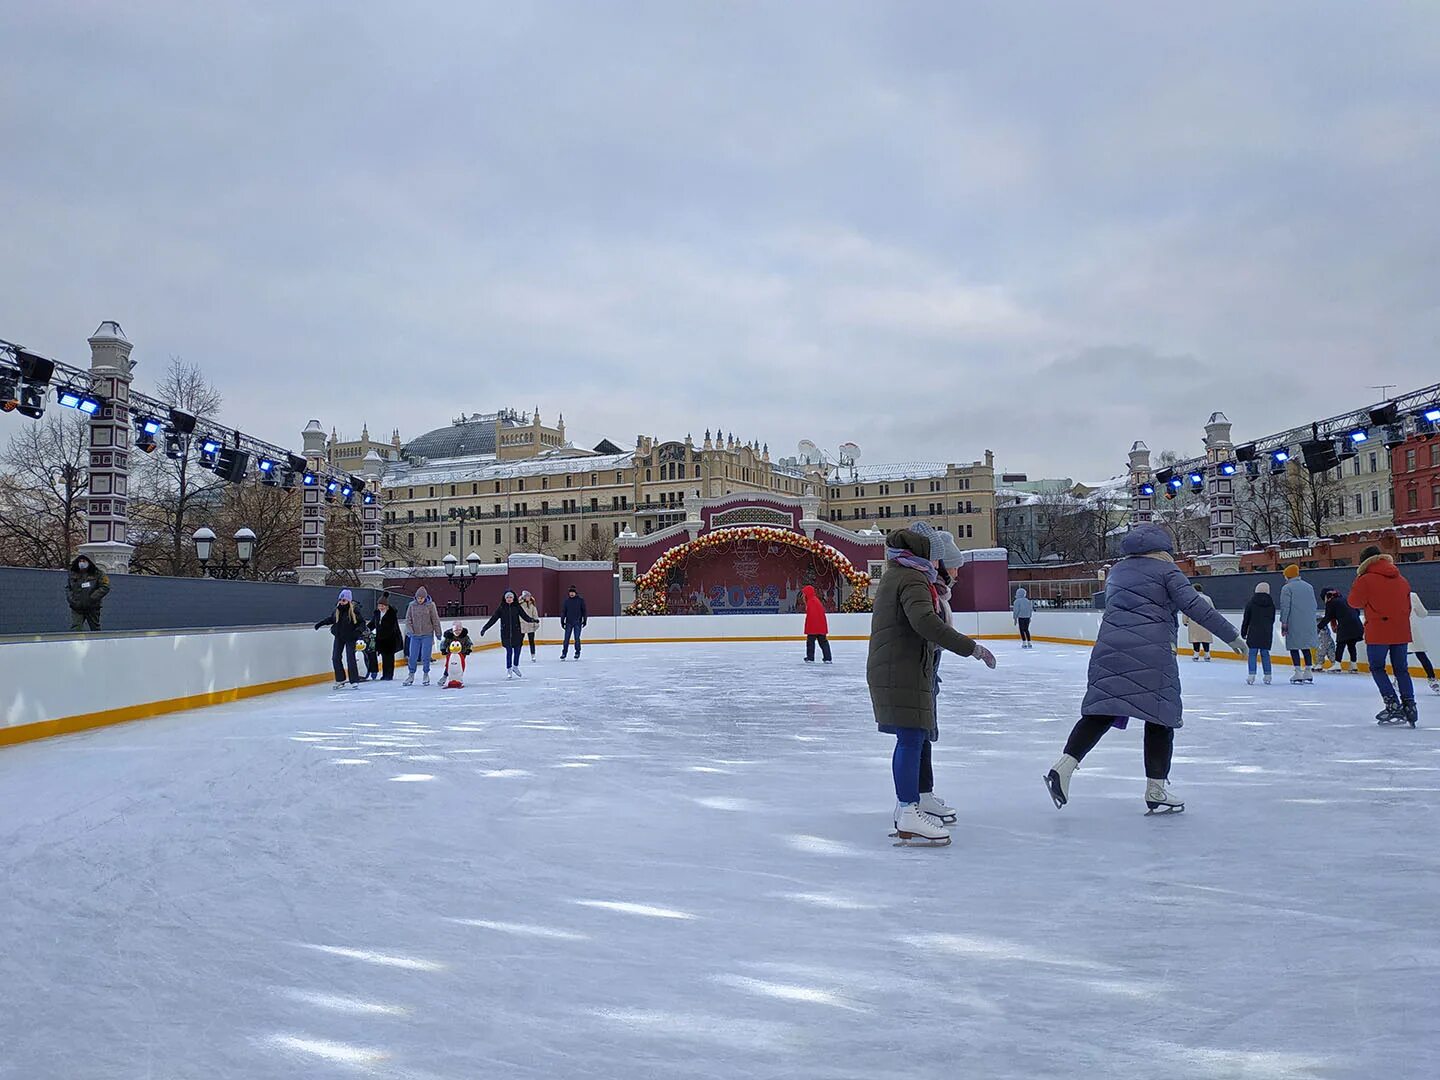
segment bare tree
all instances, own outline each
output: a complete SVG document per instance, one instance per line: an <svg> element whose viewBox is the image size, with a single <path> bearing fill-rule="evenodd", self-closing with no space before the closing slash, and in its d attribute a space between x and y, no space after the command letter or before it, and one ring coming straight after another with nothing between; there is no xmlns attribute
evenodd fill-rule
<svg viewBox="0 0 1440 1080"><path fill-rule="evenodd" d="M162 452L149 455L132 454L130 515L131 541L136 547L131 566L134 571L181 576L195 573L197 565L190 536L206 514L214 514L223 503L225 481L205 470L191 454L191 441L204 432L182 437L183 453L173 460ZM199 367L174 356L154 395L189 413L214 418L219 411L222 399L217 390L210 384Z"/></svg>
<svg viewBox="0 0 1440 1080"><path fill-rule="evenodd" d="M596 530L579 539L577 551L578 558L583 561L605 561L614 562L616 555L616 549L613 538L600 530Z"/></svg>
<svg viewBox="0 0 1440 1080"><path fill-rule="evenodd" d="M1322 537L1328 534L1327 526L1333 518L1343 491L1343 483L1331 471L1313 472L1292 463L1289 473L1291 520L1293 534L1298 537L1307 536Z"/></svg>
<svg viewBox="0 0 1440 1080"><path fill-rule="evenodd" d="M1291 534L1291 493L1288 475L1265 472L1236 485L1235 506L1237 537L1243 545L1253 548L1261 548L1278 543Z"/></svg>
<svg viewBox="0 0 1440 1080"><path fill-rule="evenodd" d="M299 554L301 527L301 494L299 489L286 489L255 483L225 485L220 506L213 514L203 515L204 521L216 532L220 542L229 546L234 533L241 528L250 528L257 535L250 571L262 580L287 580L293 573Z"/></svg>
<svg viewBox="0 0 1440 1080"><path fill-rule="evenodd" d="M326 564L331 569L326 583L353 587L359 585L359 574L362 556L363 525L358 506L346 507L340 503L330 507L326 527ZM297 532L294 545L298 550L299 542Z"/></svg>
<svg viewBox="0 0 1440 1080"><path fill-rule="evenodd" d="M13 566L60 567L68 565L76 549L85 539L85 497L88 490L89 419L69 410L57 410L36 421L26 421L9 443L0 465L0 557Z"/></svg>

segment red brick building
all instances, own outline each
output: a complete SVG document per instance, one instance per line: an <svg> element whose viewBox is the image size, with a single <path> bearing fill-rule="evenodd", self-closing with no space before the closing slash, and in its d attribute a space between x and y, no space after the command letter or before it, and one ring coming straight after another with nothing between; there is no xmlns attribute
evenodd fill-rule
<svg viewBox="0 0 1440 1080"><path fill-rule="evenodd" d="M1398 527L1440 522L1440 433L1431 432L1415 435L1391 450L1392 477L1394 498L1394 523Z"/></svg>

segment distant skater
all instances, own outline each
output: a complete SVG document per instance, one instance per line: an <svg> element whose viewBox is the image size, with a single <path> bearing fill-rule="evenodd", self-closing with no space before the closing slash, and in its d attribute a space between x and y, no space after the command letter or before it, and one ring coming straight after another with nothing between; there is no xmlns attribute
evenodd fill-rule
<svg viewBox="0 0 1440 1080"><path fill-rule="evenodd" d="M895 835L901 840L937 845L949 844L950 832L939 818L922 809L922 790L934 792L930 744L938 738L935 703L934 645L966 657L972 656L994 669L995 658L988 649L943 622L936 588L939 559L931 559L931 540L910 530L899 530L887 536L886 563L874 602L866 673L877 729L896 738L891 767L897 800L894 816Z"/></svg>
<svg viewBox="0 0 1440 1080"><path fill-rule="evenodd" d="M1034 613L1034 603L1028 596L1027 590L1023 587L1019 587L1016 591L1014 600L1012 604L1012 618L1019 631L1023 649L1030 649L1034 647L1031 637L1030 628Z"/></svg>
<svg viewBox="0 0 1440 1080"><path fill-rule="evenodd" d="M584 598L580 596L576 587L573 585L568 588L568 595L562 606L562 619L563 639L561 660L566 660L573 636L575 659L579 661L581 652L581 635L588 622L588 609Z"/></svg>
<svg viewBox="0 0 1440 1080"><path fill-rule="evenodd" d="M1440 681L1437 681L1435 669L1428 655L1424 630L1424 624L1429 614L1417 593L1410 592L1411 608L1410 622L1411 630L1411 649L1425 673L1429 686L1433 692L1440 693Z"/></svg>
<svg viewBox="0 0 1440 1080"><path fill-rule="evenodd" d="M316 631L329 625L332 635L332 665L335 677L336 690L360 684L362 680L358 671L356 652L356 643L362 639L366 626L357 609L350 589L344 589L339 594L336 608L325 618L315 624Z"/></svg>
<svg viewBox="0 0 1440 1080"><path fill-rule="evenodd" d="M1347 601L1340 589L1332 589L1325 607L1324 618L1334 632L1335 639L1336 673L1352 672L1357 675L1362 674L1357 654L1357 646L1364 638L1364 625L1359 613Z"/></svg>
<svg viewBox="0 0 1440 1080"><path fill-rule="evenodd" d="M1122 542L1123 559L1111 569L1106 582L1105 610L1090 661L1088 687L1082 706L1082 716L1072 730L1060 759L1044 777L1057 809L1068 804L1070 779L1075 769L1111 727L1124 728L1131 717L1144 720L1145 802L1150 812L1183 812L1184 804L1168 787L1175 730L1183 725L1181 690L1176 653L1176 614L1183 614L1240 650L1239 632L1197 592L1174 563L1172 538L1166 529L1149 523L1133 528Z"/></svg>
<svg viewBox="0 0 1440 1080"><path fill-rule="evenodd" d="M1355 581L1348 596L1348 605L1364 613L1367 658L1371 676L1381 694L1385 706L1375 719L1380 725L1417 724L1418 714L1413 683L1408 666L1412 606L1408 581L1401 575L1392 558L1374 545L1363 550ZM1394 684L1385 672L1387 660L1393 669Z"/></svg>
<svg viewBox="0 0 1440 1080"><path fill-rule="evenodd" d="M1200 662L1203 654L1203 660L1208 663L1211 659L1210 650L1214 637L1212 633L1202 625L1186 616L1182 616L1183 623L1187 629L1187 638L1192 650L1192 662ZM1213 608L1213 603L1199 583L1192 586L1202 599Z"/></svg>
<svg viewBox="0 0 1440 1080"><path fill-rule="evenodd" d="M1294 671L1289 682L1306 684L1313 683L1314 652L1320 644L1316 627L1317 603L1314 588L1300 576L1300 568L1293 563L1283 568L1286 584L1282 587L1279 604L1279 616L1287 650L1290 654Z"/></svg>
<svg viewBox="0 0 1440 1080"><path fill-rule="evenodd" d="M507 678L523 677L520 661L525 634L525 627L538 625L528 619L513 590L507 590L500 605L481 630L481 637L499 621L501 642L505 653Z"/></svg>
<svg viewBox="0 0 1440 1080"><path fill-rule="evenodd" d="M417 670L423 670L423 685L430 686L430 672L435 640L442 634L443 630L437 606L430 597L427 589L422 585L416 589L415 597L406 609L405 624L409 638L407 659L408 673L403 685L407 687L413 685Z"/></svg>
<svg viewBox="0 0 1440 1080"><path fill-rule="evenodd" d="M519 599L520 605L527 619L531 620L533 626L525 632L528 643L531 663L537 662L536 651L536 630L541 623L536 600L528 590L522 590Z"/></svg>
<svg viewBox="0 0 1440 1080"><path fill-rule="evenodd" d="M1247 663L1247 684L1252 685L1256 682L1257 658L1263 667L1263 681L1268 686L1272 681L1271 651L1273 646L1276 607L1267 582L1260 582L1255 586L1255 590L1243 613L1241 632L1246 647Z"/></svg>
<svg viewBox="0 0 1440 1080"><path fill-rule="evenodd" d="M801 589L805 607L805 616L804 631L806 635L806 651L805 662L814 663L816 644L820 647L824 663L829 664L833 661L828 637L828 620L824 605L812 585L806 585Z"/></svg>

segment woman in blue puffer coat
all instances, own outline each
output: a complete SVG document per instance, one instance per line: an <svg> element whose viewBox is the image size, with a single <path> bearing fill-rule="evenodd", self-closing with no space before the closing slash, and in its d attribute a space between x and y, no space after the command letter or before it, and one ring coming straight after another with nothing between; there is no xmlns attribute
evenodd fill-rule
<svg viewBox="0 0 1440 1080"><path fill-rule="evenodd" d="M1176 656L1177 615L1183 614L1243 653L1237 630L1200 595L1174 563L1171 535L1159 525L1143 524L1130 531L1121 545L1125 557L1112 568L1106 583L1106 607L1089 666L1089 679L1080 719L1071 732L1062 756L1044 779L1057 808L1067 804L1070 775L1110 727L1125 728L1130 717L1144 719L1144 751L1147 782L1145 800L1151 811L1178 812L1185 805L1167 789L1175 729L1182 726L1182 699Z"/></svg>

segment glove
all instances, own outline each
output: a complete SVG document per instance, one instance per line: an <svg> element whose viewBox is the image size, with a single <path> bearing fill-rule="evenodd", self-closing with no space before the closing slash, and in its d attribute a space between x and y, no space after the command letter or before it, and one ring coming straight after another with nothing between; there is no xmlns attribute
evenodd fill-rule
<svg viewBox="0 0 1440 1080"><path fill-rule="evenodd" d="M1238 638L1230 644L1231 650L1240 655L1246 655L1248 652L1248 647L1244 641Z"/></svg>
<svg viewBox="0 0 1440 1080"><path fill-rule="evenodd" d="M321 622L317 622L314 626L314 629L317 630L321 629L323 625L323 619Z"/></svg>
<svg viewBox="0 0 1440 1080"><path fill-rule="evenodd" d="M995 669L996 665L996 659L993 653L983 645L977 644L974 653L972 654L973 658L982 662L990 669Z"/></svg>

